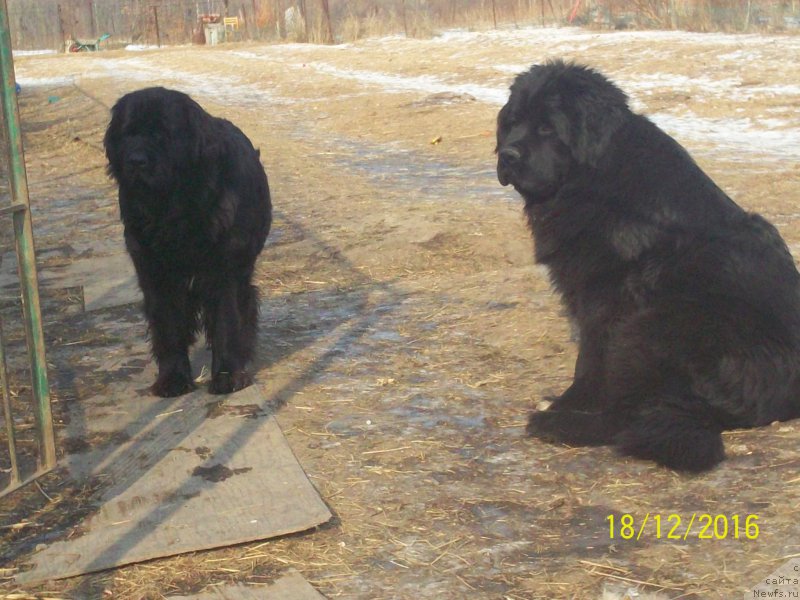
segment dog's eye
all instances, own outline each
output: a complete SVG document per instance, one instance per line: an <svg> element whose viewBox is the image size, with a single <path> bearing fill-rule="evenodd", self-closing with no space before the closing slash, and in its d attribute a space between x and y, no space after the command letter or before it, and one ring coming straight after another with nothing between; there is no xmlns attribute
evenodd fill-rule
<svg viewBox="0 0 800 600"><path fill-rule="evenodd" d="M554 128L546 124L542 124L537 127L536 131L539 136L546 137L553 135L555 132Z"/></svg>

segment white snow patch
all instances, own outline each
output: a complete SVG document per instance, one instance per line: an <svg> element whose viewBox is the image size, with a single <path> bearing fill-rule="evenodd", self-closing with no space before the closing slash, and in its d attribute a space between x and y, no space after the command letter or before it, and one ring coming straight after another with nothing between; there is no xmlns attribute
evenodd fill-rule
<svg viewBox="0 0 800 600"><path fill-rule="evenodd" d="M131 44L127 44L124 49L128 51L139 52L137 51L155 50L159 49L159 46L153 45Z"/></svg>
<svg viewBox="0 0 800 600"><path fill-rule="evenodd" d="M48 49L41 49L37 50L13 50L13 56L16 57L33 56L54 54L58 53L56 50Z"/></svg>
<svg viewBox="0 0 800 600"><path fill-rule="evenodd" d="M762 120L757 124L750 118L735 118L712 119L690 115L678 116L659 113L648 117L656 124L670 134L681 140L688 140L711 145L713 149L706 149L704 153L715 153L720 150L724 150L734 158L738 154L748 154L755 153L776 159L800 159L800 129L781 129L773 128L769 120ZM779 124L784 127L785 122Z"/></svg>
<svg viewBox="0 0 800 600"><path fill-rule="evenodd" d="M74 77L70 76L58 77L49 77L43 78L27 77L21 74L16 77L16 81L22 88L39 86L54 87L61 87L74 85Z"/></svg>
<svg viewBox="0 0 800 600"><path fill-rule="evenodd" d="M230 51L233 55L254 60L275 61L288 68L310 68L319 73L363 84L365 94L375 88L391 93L418 93L422 95L441 93L468 94L480 101L498 107L507 102L509 81L500 82L501 76L512 76L525 71L556 51L612 45L621 53L647 51L647 42L666 42L675 49L685 44L716 49L722 76L727 61L763 60L763 53L779 47L788 62L800 49L800 37L765 36L756 34L711 34L671 31L590 32L576 28L527 28L474 32L459 30L447 31L430 40L411 40L395 36L333 46L305 44L282 44ZM800 128L788 109L775 118L709 118L691 114L656 113L648 116L671 135L696 147L698 152L724 152L735 157L740 154L743 160L755 153L766 158L795 160L800 158ZM20 85L67 85L80 78L108 77L142 83L170 85L193 95L203 95L222 103L242 106L292 103L296 100L278 97L260 85L246 81L231 72L199 76L195 73L156 66L149 55L133 58L95 58L72 77L41 79L24 77L25 69L20 69ZM449 81L443 76L409 75L345 68L319 60L320 55L338 50L367 51L374 48L401 52L404 44L443 46L453 49L454 56L469 49L478 57L472 61L478 68L468 81ZM800 94L800 83L749 85L736 76L713 77L713 72L696 77L666 72L653 72L645 75L614 75L610 78L631 95L633 107L639 111L648 96L658 90L686 92L696 97L720 97L741 102L757 96L786 97L793 103ZM487 45L514 48L514 52L523 56L530 53L531 61L518 64L494 64L479 51ZM148 46L128 46L131 51L152 49ZM683 106L675 106L675 112L683 110ZM645 47L630 47L633 42ZM351 89L350 95L362 93Z"/></svg>
<svg viewBox="0 0 800 600"><path fill-rule="evenodd" d="M341 69L327 64L317 62L308 64L311 68L323 73L338 77L378 86L389 92L399 93L408 92L419 92L427 94L448 92L459 94L469 94L481 101L493 104L504 104L508 97L507 90L500 90L475 84L453 84L444 82L440 79L432 76L402 76L370 71Z"/></svg>
<svg viewBox="0 0 800 600"><path fill-rule="evenodd" d="M207 96L217 102L238 106L248 106L286 103L286 100L280 98L254 84L242 82L241 78L234 75L205 75L201 77L194 73L172 69L168 69L150 64L147 59L138 57L122 59L100 59L92 63L93 69L82 74L86 78L95 78L110 77L129 81L144 82L154 85L167 85L191 95L200 96Z"/></svg>

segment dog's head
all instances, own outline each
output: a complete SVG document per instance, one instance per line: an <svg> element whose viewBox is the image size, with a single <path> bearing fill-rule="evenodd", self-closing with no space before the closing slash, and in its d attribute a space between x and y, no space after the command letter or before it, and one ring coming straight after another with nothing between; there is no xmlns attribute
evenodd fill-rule
<svg viewBox="0 0 800 600"><path fill-rule="evenodd" d="M530 203L544 202L553 198L576 166L594 168L629 110L626 95L601 75L589 68L559 61L555 61L535 66L517 76L511 87L509 100L499 112L497 126L497 172L499 181L504 186L510 184Z"/></svg>
<svg viewBox="0 0 800 600"><path fill-rule="evenodd" d="M185 172L187 168L196 167L208 142L207 121L207 115L199 105L187 95L180 92L159 87L154 87L136 91L125 95L119 99L112 109L112 117L104 138L105 151L109 162L108 171L121 185L133 185L149 189L167 191L180 179L175 174Z"/></svg>

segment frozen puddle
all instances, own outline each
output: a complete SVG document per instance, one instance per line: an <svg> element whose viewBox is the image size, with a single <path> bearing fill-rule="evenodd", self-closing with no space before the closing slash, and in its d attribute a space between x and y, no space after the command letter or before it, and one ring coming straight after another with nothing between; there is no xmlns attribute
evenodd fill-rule
<svg viewBox="0 0 800 600"><path fill-rule="evenodd" d="M375 185L387 187L406 193L412 199L422 198L435 201L444 198L450 198L462 201L471 199L476 201L495 200L519 202L519 197L509 188L502 188L497 180L493 162L486 168L470 168L423 156L416 152L391 145L371 144L361 140L355 141L344 138L337 138L327 141L338 150L332 156L335 163L362 176ZM311 132L297 130L294 136L304 140L310 139Z"/></svg>

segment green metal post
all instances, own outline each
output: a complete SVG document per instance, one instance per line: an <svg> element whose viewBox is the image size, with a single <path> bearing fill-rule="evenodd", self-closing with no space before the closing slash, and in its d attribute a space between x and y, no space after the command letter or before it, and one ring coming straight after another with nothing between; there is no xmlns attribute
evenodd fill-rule
<svg viewBox="0 0 800 600"><path fill-rule="evenodd" d="M20 209L13 212L13 220L19 269L22 302L30 361L35 414L40 447L39 470L51 469L56 464L55 442L50 404L44 339L38 290L38 282L33 234L29 204L29 198L18 106L17 102L10 30L6 0L0 0L0 62L2 113L7 132L6 138L12 205Z"/></svg>
<svg viewBox="0 0 800 600"><path fill-rule="evenodd" d="M5 341L2 329L2 320L0 320L0 392L2 395L3 411L3 415L6 422L6 427L10 464L10 479L8 487L14 487L19 485L21 481L17 456L16 439L13 418L11 411L11 401L7 375L7 368L5 356Z"/></svg>

